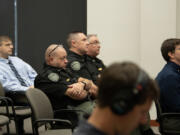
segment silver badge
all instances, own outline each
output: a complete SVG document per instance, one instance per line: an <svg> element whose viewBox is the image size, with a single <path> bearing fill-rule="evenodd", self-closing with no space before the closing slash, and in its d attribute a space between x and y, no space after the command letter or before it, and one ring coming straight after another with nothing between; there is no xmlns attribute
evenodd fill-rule
<svg viewBox="0 0 180 135"><path fill-rule="evenodd" d="M80 70L80 66L81 67L79 62L77 61L75 61L71 63L71 68L76 71Z"/></svg>
<svg viewBox="0 0 180 135"><path fill-rule="evenodd" d="M54 82L58 82L60 77L59 76L57 73L51 73L48 75L48 79Z"/></svg>

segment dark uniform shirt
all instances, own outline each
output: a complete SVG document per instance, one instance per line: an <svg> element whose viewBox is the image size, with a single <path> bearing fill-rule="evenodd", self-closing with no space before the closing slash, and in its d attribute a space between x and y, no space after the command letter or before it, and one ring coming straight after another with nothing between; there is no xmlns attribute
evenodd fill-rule
<svg viewBox="0 0 180 135"><path fill-rule="evenodd" d="M168 62L161 71L156 78L157 81L159 85L160 89L160 102L162 109L163 112L180 112L180 66L178 65L173 62Z"/></svg>
<svg viewBox="0 0 180 135"><path fill-rule="evenodd" d="M75 129L75 133L74 131L73 135L107 135L107 134L96 128L92 125L86 121L81 121L78 128L77 129L76 131Z"/></svg>
<svg viewBox="0 0 180 135"><path fill-rule="evenodd" d="M101 77L100 76L100 75L105 68L105 66L103 62L99 59L96 57L92 57L88 55L86 55L86 61L88 70L90 73L92 79L95 84L96 84L97 78Z"/></svg>
<svg viewBox="0 0 180 135"><path fill-rule="evenodd" d="M82 56L75 53L71 51L68 52L68 58L67 56L68 60L68 63L67 68L69 68L74 75L81 77L86 78L90 80L92 80L92 79L87 67L86 62L85 56Z"/></svg>
<svg viewBox="0 0 180 135"><path fill-rule="evenodd" d="M77 82L77 77L75 77L72 73L67 70L60 68L53 67L51 66L45 65L43 70L35 79L35 87L40 89L46 93L46 94L49 98L51 102L53 107L55 110L68 107L66 106L69 105L74 106L78 105L87 100L88 99L80 100L75 100L65 95L66 90L68 89L68 85L70 85Z"/></svg>

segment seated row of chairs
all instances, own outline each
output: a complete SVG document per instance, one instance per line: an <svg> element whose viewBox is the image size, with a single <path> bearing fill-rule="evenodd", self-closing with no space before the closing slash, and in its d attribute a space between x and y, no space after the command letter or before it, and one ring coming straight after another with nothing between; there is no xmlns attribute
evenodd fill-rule
<svg viewBox="0 0 180 135"><path fill-rule="evenodd" d="M0 104L1 102L0 111L0 127L6 125L7 129L7 134L10 134L9 125L9 124L12 120L15 122L16 132L17 135L21 135L23 132L23 123L24 119L31 117L32 121L32 127L33 131L32 134L37 135L51 135L55 134L64 135L71 135L72 133L72 125L70 121L61 119L54 119L54 113L50 102L48 98L41 90L34 88L32 88L26 91L25 94L29 103L30 107L28 106L14 106L13 102L10 98L6 97L5 97L3 89L1 85L0 86ZM42 130L39 132L38 128L44 126L46 130ZM58 125L67 125L66 127L56 126ZM59 128L61 129L56 129Z"/></svg>
<svg viewBox="0 0 180 135"><path fill-rule="evenodd" d="M8 116L10 122L12 119L16 124L15 123L16 127L15 125L16 129L16 133L19 135L24 131L22 131L23 129L23 123L24 119L25 119L31 116L31 109L23 106L14 106L14 103L12 99L8 97L5 97L5 93L2 87L2 85L0 85L0 98L4 100L6 102L6 106L2 105L4 106L0 106L0 114L3 115Z"/></svg>

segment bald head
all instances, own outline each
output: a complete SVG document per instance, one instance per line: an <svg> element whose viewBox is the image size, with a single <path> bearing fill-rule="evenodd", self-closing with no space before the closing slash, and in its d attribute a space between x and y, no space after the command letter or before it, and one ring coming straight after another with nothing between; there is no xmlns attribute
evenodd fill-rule
<svg viewBox="0 0 180 135"><path fill-rule="evenodd" d="M65 68L67 64L67 61L68 63L66 56L67 58L67 55L66 51L63 47L62 45L55 44L51 44L46 50L45 54L45 58L46 64L52 66L61 68Z"/></svg>
<svg viewBox="0 0 180 135"><path fill-rule="evenodd" d="M56 49L61 45L56 44L52 44L46 49L45 56L45 60L47 61L48 60L50 56L54 56L56 53Z"/></svg>

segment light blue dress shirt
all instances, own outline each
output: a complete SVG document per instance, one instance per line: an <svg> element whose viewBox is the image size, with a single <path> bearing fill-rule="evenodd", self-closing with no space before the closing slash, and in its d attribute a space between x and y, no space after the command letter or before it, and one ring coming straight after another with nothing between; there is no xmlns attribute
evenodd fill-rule
<svg viewBox="0 0 180 135"><path fill-rule="evenodd" d="M31 86L34 86L34 80L37 75L36 71L27 63L25 62L21 59L17 57L13 56L9 56L7 60L3 58L0 58L0 81L2 85L6 92L7 91L24 91L28 89L30 85ZM11 69L8 63L8 59L9 59L10 59L18 72L21 77L24 81L26 83L27 87L26 86L22 86L19 81L16 77L14 73Z"/></svg>

